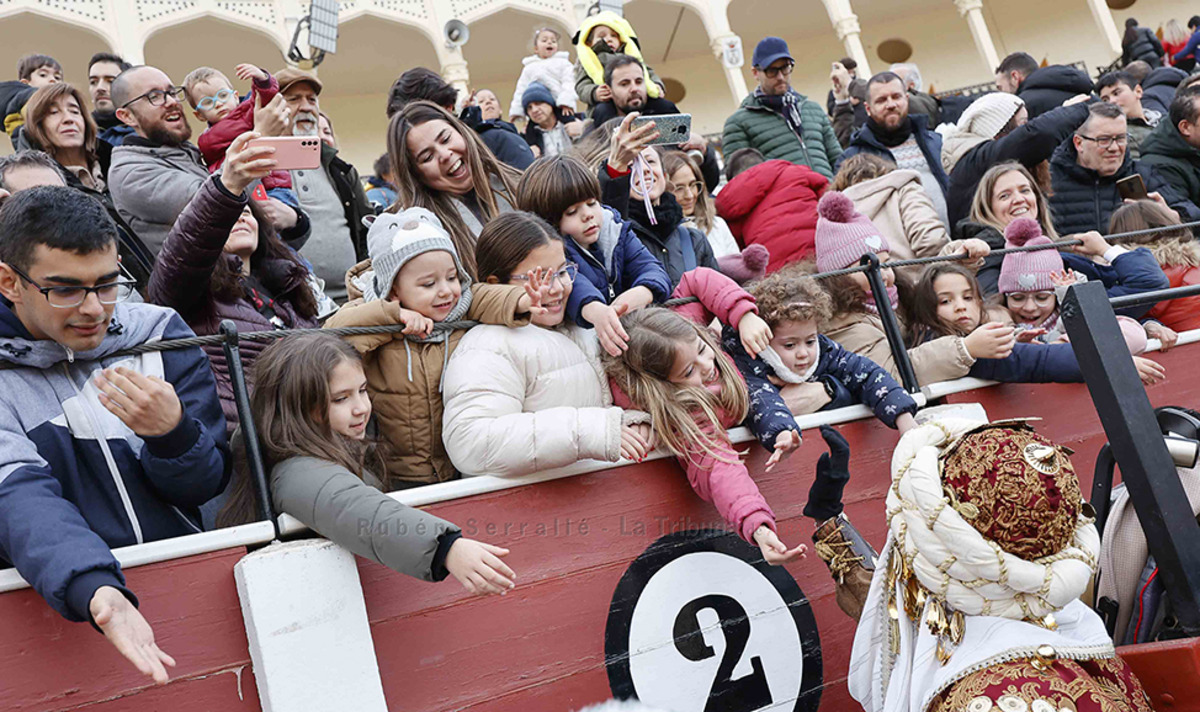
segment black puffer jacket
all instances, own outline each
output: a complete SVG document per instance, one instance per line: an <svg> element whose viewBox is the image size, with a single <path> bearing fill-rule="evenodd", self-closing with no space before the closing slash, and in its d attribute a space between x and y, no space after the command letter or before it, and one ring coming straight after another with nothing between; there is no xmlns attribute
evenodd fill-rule
<svg viewBox="0 0 1200 712"><path fill-rule="evenodd" d="M1051 65L1037 69L1020 84L1017 94L1024 101L1031 120L1062 105L1064 101L1080 94L1090 94L1093 89L1093 82L1084 72L1074 67L1063 65Z"/></svg>
<svg viewBox="0 0 1200 712"><path fill-rule="evenodd" d="M1062 236L1095 230L1103 234L1107 233L1111 215L1123 202L1116 185L1117 181L1135 174L1141 175L1148 192L1157 192L1186 220L1197 213L1197 208L1161 178L1151 165L1132 160L1127 153L1121 168L1111 176L1101 176L1095 171L1079 165L1077 151L1071 138L1062 143L1052 156L1050 164L1053 192L1049 200L1055 228Z"/></svg>
<svg viewBox="0 0 1200 712"><path fill-rule="evenodd" d="M1136 27L1133 40L1123 46L1122 64L1127 65L1134 61L1145 61L1153 68L1161 66L1165 51L1161 43L1153 31L1145 27Z"/></svg>
<svg viewBox="0 0 1200 712"><path fill-rule="evenodd" d="M1169 112L1169 107L1174 97L1178 85L1187 78L1188 74L1182 70L1175 67L1159 67L1146 76L1142 83L1143 92L1142 103L1144 109L1153 109L1166 117Z"/></svg>

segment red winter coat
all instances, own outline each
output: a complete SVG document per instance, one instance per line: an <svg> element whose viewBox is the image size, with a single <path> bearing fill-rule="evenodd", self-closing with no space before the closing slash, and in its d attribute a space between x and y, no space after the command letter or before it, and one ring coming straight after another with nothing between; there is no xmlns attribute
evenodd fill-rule
<svg viewBox="0 0 1200 712"><path fill-rule="evenodd" d="M226 151L236 137L254 129L254 114L256 97L265 105L274 99L279 90L278 82L272 74L265 82L254 80L251 94L223 119L211 125L197 138L197 145L201 152L210 173L215 173L222 165ZM290 172L282 170L277 170L272 172L261 181L265 189L292 188Z"/></svg>
<svg viewBox="0 0 1200 712"><path fill-rule="evenodd" d="M732 445L726 445L721 455L733 462L724 462L697 449L686 458L678 458L680 466L684 468L693 490L703 499L712 503L722 518L745 540L753 544L753 532L763 524L775 530L774 514ZM736 326L747 313L758 313L754 298L729 278L714 270L701 267L684 274L671 298L697 297L700 301L673 307L674 311L699 324L706 325L716 318L723 323ZM610 381L615 404L626 409L638 407L614 382ZM739 425L722 412L722 426L727 428ZM742 377L727 357L726 364Z"/></svg>
<svg viewBox="0 0 1200 712"><path fill-rule="evenodd" d="M717 194L716 203L718 214L726 220L732 232L741 245L760 244L766 247L770 254L767 272L774 272L789 263L798 261L814 254L817 217L817 202L827 187L828 179L807 167L782 160L770 160L739 174Z"/></svg>

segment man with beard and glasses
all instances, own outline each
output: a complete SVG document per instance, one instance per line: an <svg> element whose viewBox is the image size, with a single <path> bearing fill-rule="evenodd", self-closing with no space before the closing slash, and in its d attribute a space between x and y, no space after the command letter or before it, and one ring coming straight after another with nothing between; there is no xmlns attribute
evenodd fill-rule
<svg viewBox="0 0 1200 712"><path fill-rule="evenodd" d="M867 123L854 133L838 164L859 153L871 153L892 162L900 169L914 170L920 175L922 184L942 222L947 223L947 210L946 195L948 179L941 162L942 137L927 127L928 116L909 113L909 97L903 80L895 73L887 71L875 75L867 82Z"/></svg>
<svg viewBox="0 0 1200 712"><path fill-rule="evenodd" d="M122 72L111 84L110 95L118 119L133 129L120 146L113 149L108 176L108 187L119 214L155 255L180 214L209 176L199 149L189 141L192 130L186 119L182 88L173 84L164 72L152 66L137 66ZM278 203L281 209L270 214L282 239L294 246L302 245L309 233L309 221L304 214L276 201L268 201L268 206Z"/></svg>
<svg viewBox="0 0 1200 712"><path fill-rule="evenodd" d="M366 196L356 169L338 156L338 150L322 141L320 168L291 170L293 187L302 209L311 218L312 236L304 245L302 255L312 266L313 273L323 283L325 294L340 302L346 299L345 274L349 268L367 258L366 242L367 226L362 222L365 216L373 216L375 212ZM288 67L274 73L280 85L280 93L290 111L291 133L300 136L318 136L320 131L320 115L319 96L323 86L317 77L304 71Z"/></svg>
<svg viewBox="0 0 1200 712"><path fill-rule="evenodd" d="M820 105L795 91L789 84L795 62L784 39L769 36L758 43L752 56L753 73L758 85L725 124L722 143L724 152L728 155L741 148L756 148L768 159L779 159L808 166L828 179L833 179L833 167L843 151L830 120Z"/></svg>
<svg viewBox="0 0 1200 712"><path fill-rule="evenodd" d="M133 128L120 121L116 116L116 107L111 100L111 86L118 75L133 66L117 54L103 52L94 54L89 62L88 71L89 91L93 106L92 116L97 126L100 141L108 145L107 149L98 145L102 165L107 168L107 154L111 154L111 149L121 144L127 136L134 133Z"/></svg>

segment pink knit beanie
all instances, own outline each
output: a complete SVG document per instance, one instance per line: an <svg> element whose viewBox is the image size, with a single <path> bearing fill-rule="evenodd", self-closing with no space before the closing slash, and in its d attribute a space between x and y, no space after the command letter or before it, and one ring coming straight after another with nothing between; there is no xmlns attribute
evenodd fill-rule
<svg viewBox="0 0 1200 712"><path fill-rule="evenodd" d="M998 289L1001 294L1020 292L1030 292L1053 291L1054 287L1050 277L1051 272L1060 272L1064 270L1064 263L1057 249L1043 250L1005 254L998 282ZM1008 225L1005 231L1006 248L1037 245L1049 245L1053 242L1043 235L1040 225L1032 218L1018 218Z"/></svg>
<svg viewBox="0 0 1200 712"><path fill-rule="evenodd" d="M889 251L888 241L868 218L857 212L852 200L843 193L830 190L818 202L818 219L815 236L816 268L820 272L842 269L857 264L863 255L870 252L877 253Z"/></svg>

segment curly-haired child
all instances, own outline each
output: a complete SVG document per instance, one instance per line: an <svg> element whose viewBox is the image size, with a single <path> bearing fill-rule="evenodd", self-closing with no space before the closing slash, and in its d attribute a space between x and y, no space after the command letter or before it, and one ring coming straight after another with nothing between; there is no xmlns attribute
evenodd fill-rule
<svg viewBox="0 0 1200 712"><path fill-rule="evenodd" d="M782 413L772 409L752 425L761 438L796 427L791 413L801 414L843 407L859 403L867 405L884 424L904 432L915 426L916 402L888 372L872 360L849 351L819 332L820 327L832 317L832 299L799 265L787 267L754 284L749 290L757 302L760 315L773 332L769 346L753 359L742 349L735 334L727 330L723 334L723 346L732 357L748 384L751 400L783 397L791 409ZM755 407L755 413L764 413L763 409Z"/></svg>

